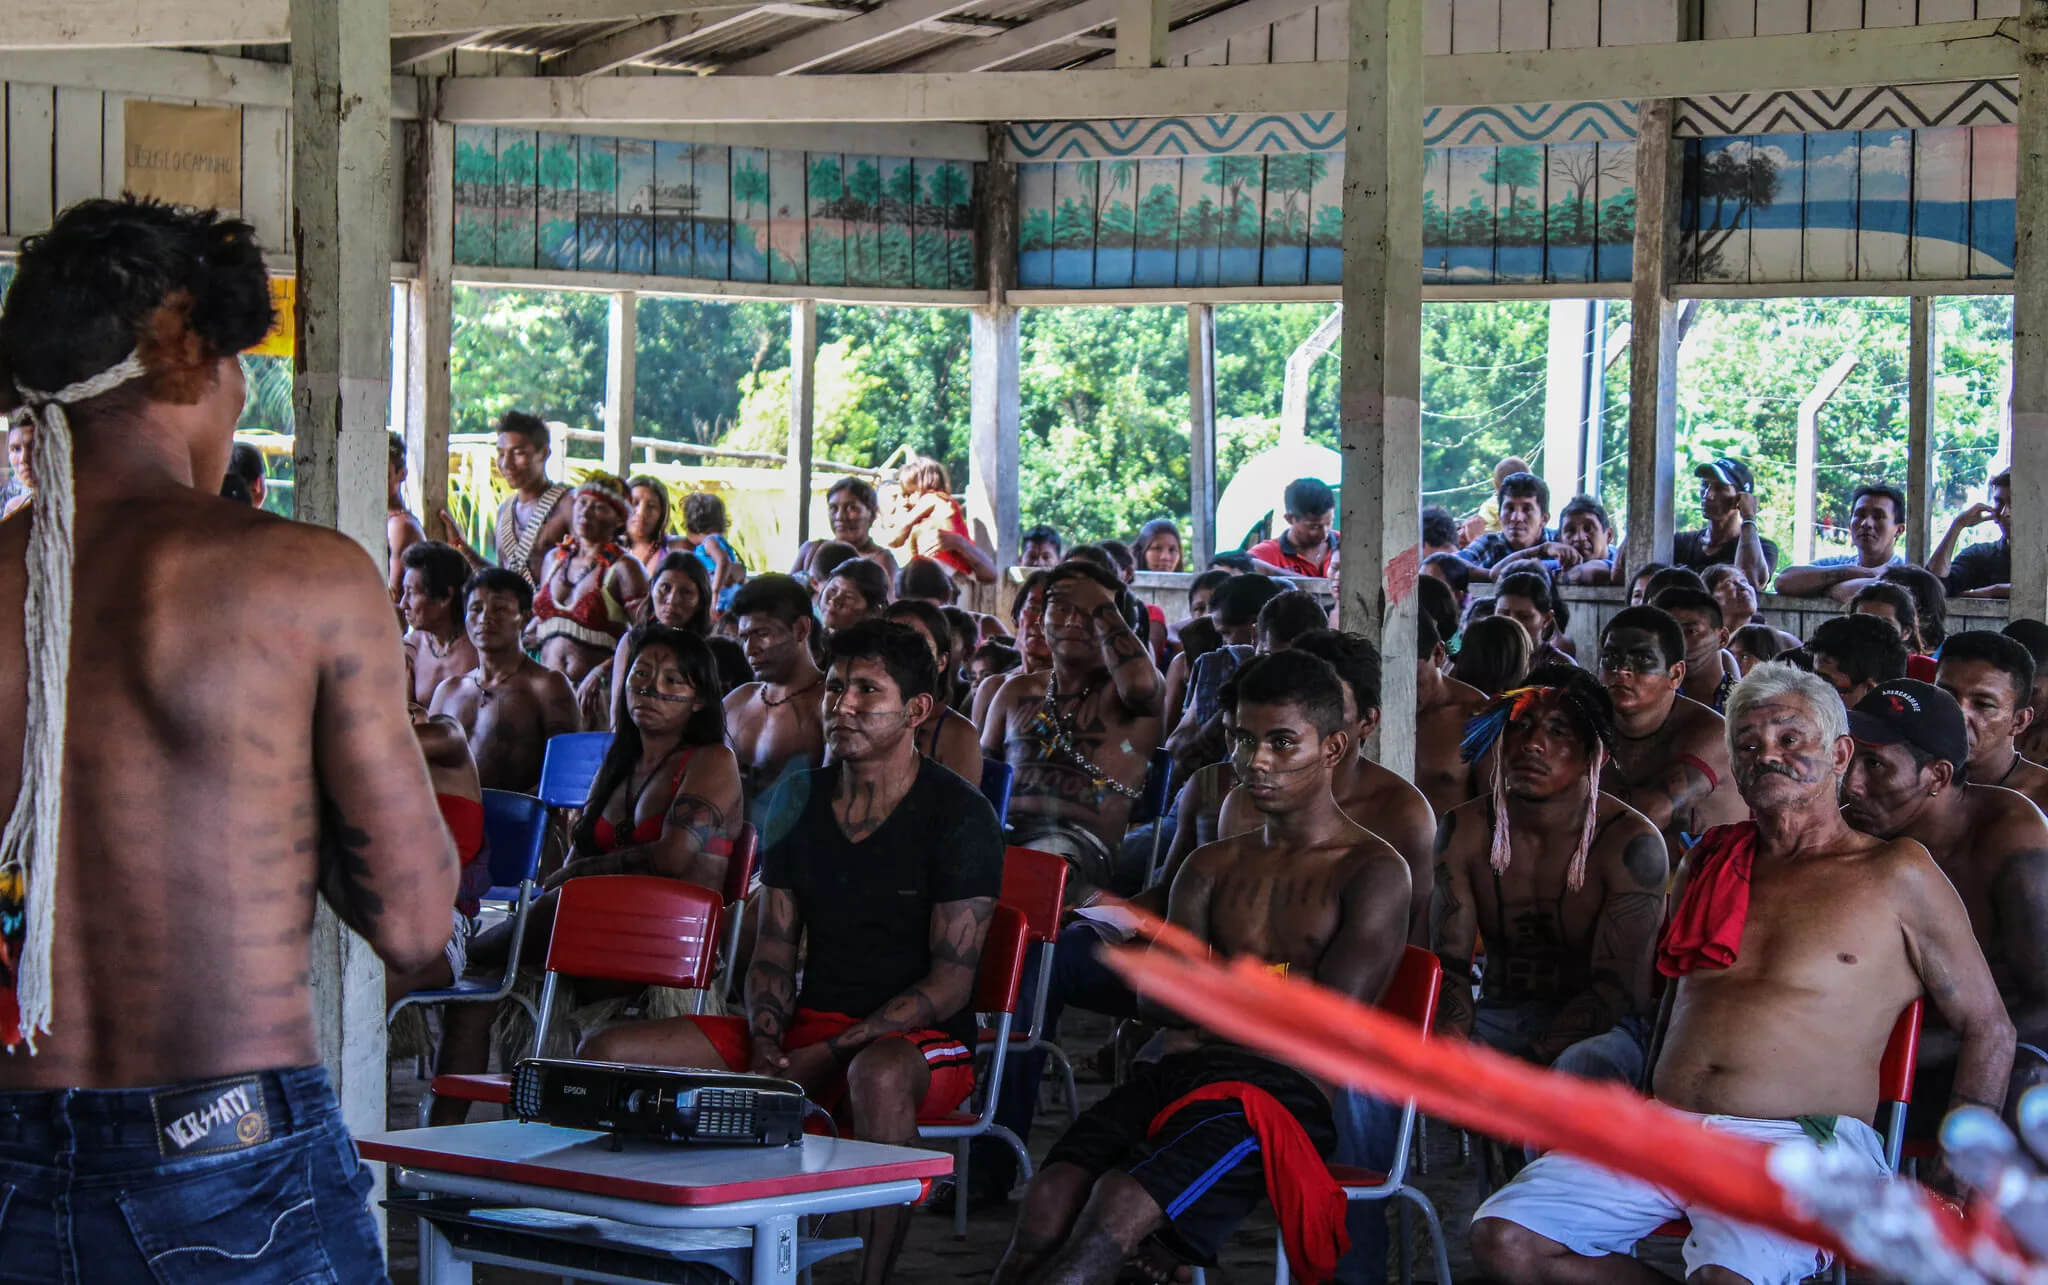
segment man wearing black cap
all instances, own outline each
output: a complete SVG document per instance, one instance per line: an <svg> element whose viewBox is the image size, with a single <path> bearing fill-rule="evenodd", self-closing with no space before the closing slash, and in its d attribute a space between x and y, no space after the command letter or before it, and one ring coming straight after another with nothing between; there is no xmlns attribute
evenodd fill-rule
<svg viewBox="0 0 2048 1285"><path fill-rule="evenodd" d="M2025 796L1996 786L1965 783L1970 743L1964 713L1951 696L1933 685L1907 678L1877 685L1848 715L1856 747L1841 789L1844 817L1853 828L1884 838L1911 838L1925 846L1962 898L2019 1040L2007 1101L2048 1076L2048 888L2048 820ZM1960 1045L1954 1032L1932 1026L1921 1034L1912 1131L1930 1136L1946 1108Z"/></svg>
<svg viewBox="0 0 2048 1285"><path fill-rule="evenodd" d="M1739 460L1723 456L1694 469L1701 482L1700 500L1706 524L1702 530L1677 533L1674 542L1674 564L1700 572L1720 562L1736 565L1760 590L1768 584L1777 566L1778 550L1774 543L1760 536L1756 523L1757 502L1751 470Z"/></svg>

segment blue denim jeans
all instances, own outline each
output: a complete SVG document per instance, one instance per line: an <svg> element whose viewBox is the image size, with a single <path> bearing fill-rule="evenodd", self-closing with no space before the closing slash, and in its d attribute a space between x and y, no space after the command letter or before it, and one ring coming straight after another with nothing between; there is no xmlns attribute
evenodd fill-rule
<svg viewBox="0 0 2048 1285"><path fill-rule="evenodd" d="M60 1285L137 1282L146 1285L296 1285L300 1282L388 1282L366 1197L373 1180L358 1158L323 1069L313 1067L134 1090L60 1090L0 1093L0 1281Z"/></svg>

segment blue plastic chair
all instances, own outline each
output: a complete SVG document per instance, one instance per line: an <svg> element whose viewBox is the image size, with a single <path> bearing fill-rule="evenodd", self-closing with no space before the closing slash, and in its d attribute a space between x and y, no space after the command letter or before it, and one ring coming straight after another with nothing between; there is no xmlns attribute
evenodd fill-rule
<svg viewBox="0 0 2048 1285"><path fill-rule="evenodd" d="M551 808L581 808L587 800L590 788L612 739L610 732L561 733L549 739L546 745L538 793L540 800Z"/></svg>
<svg viewBox="0 0 2048 1285"><path fill-rule="evenodd" d="M509 902L512 926L507 968L499 977L456 978L452 987L415 990L395 1001L387 1014L387 1021L410 1004L453 1002L495 1002L513 996L519 957L531 905L537 896L538 874L548 823L548 809L541 799L514 792L487 789L483 791L485 850L480 859L486 861L494 885L487 896Z"/></svg>
<svg viewBox="0 0 2048 1285"><path fill-rule="evenodd" d="M1158 820L1164 811L1173 765L1171 754L1163 745L1153 753L1139 799L1135 802L1129 825L1135 826Z"/></svg>
<svg viewBox="0 0 2048 1285"><path fill-rule="evenodd" d="M984 758L979 788L995 812L999 825L1007 825L1007 813L1011 798L1014 779L1014 767L1005 761Z"/></svg>

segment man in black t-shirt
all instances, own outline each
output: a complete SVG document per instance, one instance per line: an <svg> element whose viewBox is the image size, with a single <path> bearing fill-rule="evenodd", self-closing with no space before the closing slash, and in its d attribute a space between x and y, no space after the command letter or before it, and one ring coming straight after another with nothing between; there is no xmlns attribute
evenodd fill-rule
<svg viewBox="0 0 2048 1285"><path fill-rule="evenodd" d="M1760 591L1766 587L1777 569L1778 551L1774 543L1760 536L1756 523L1757 503L1752 472L1744 463L1726 456L1695 467L1695 476L1701 480L1701 504L1706 523L1702 530L1680 532L1675 536L1673 563L1703 573L1710 566L1724 562L1738 567Z"/></svg>
<svg viewBox="0 0 2048 1285"><path fill-rule="evenodd" d="M746 981L747 1018L684 1018L614 1027L586 1044L580 1056L603 1060L746 1070L796 1079L814 1101L835 1109L843 1099L855 1135L867 1141L914 1143L918 1116L951 1112L972 1090L975 1023L970 1003L984 939L1002 883L1003 838L992 809L976 789L918 753L913 732L936 712L936 664L923 638L902 623L870 619L840 631L828 641L822 717L832 763L786 779L765 801L758 935ZM907 1210L890 1209L862 1215L863 1285L884 1281L901 1242ZM798 990L798 945L808 943Z"/></svg>
<svg viewBox="0 0 2048 1285"><path fill-rule="evenodd" d="M2011 510L2011 478L2009 468L1992 477L1987 487L1987 501L1973 505L1958 514L1927 561L1927 570L1942 579L1949 597L2008 598L2011 578L2010 520ZM1962 531L1987 523L1996 524L1998 539L1972 544L1958 553L1954 551Z"/></svg>

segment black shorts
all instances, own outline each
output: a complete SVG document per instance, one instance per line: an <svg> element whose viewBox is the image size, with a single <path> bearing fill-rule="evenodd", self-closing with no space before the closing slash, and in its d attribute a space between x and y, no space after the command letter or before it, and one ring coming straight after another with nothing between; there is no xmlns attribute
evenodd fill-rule
<svg viewBox="0 0 2048 1285"><path fill-rule="evenodd" d="M1155 1200L1168 1219L1160 1237L1187 1261L1213 1266L1223 1244L1267 1192L1259 1143L1237 1101L1224 1099L1196 1102L1176 1111L1150 1140L1145 1135L1154 1118L1168 1105L1203 1086L1228 1081L1246 1082L1267 1092L1300 1123L1311 1142L1326 1159L1334 1152L1336 1133L1328 1100L1314 1082L1287 1066L1239 1049L1214 1047L1173 1055L1140 1072L1076 1120L1054 1145L1045 1162L1074 1164L1093 1176L1114 1170L1127 1171Z"/></svg>

